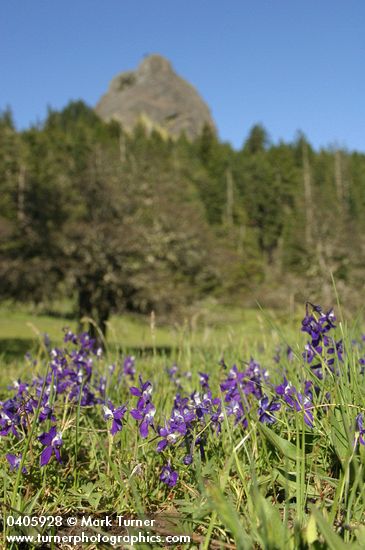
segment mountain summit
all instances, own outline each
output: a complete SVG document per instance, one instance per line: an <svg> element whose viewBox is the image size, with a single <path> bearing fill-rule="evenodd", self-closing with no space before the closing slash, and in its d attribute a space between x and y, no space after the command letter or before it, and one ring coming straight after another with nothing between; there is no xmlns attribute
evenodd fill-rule
<svg viewBox="0 0 365 550"><path fill-rule="evenodd" d="M192 139L200 133L206 123L215 130L215 125L208 107L193 86L176 74L168 60L159 55L150 55L143 60L135 71L122 72L111 81L108 92L100 99L95 109L98 115L105 120L117 119L127 129L131 129L141 120L149 129L156 129L175 138L184 132L188 138Z"/></svg>

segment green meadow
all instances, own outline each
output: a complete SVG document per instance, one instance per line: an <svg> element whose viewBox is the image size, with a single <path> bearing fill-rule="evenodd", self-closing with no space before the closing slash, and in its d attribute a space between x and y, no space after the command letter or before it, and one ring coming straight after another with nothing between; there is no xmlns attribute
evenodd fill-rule
<svg viewBox="0 0 365 550"><path fill-rule="evenodd" d="M54 533L80 536L81 530L37 525L32 527L22 524L24 516L83 517L111 517L113 528L98 525L89 532L90 537L99 533L99 545L74 545L78 548L107 548L106 536L140 536L141 530L122 530L115 525L117 514L132 518L155 518L155 526L144 539L137 543L137 548L166 548L165 535L188 536L190 541L177 544L178 548L346 549L364 547L365 475L365 452L358 417L365 410L364 379L360 361L364 354L360 321L345 320L337 307L333 342L342 340L343 354L336 357L332 371L328 366L331 349L317 354L324 376L319 380L301 355L309 335L300 331L303 313L232 309L206 304L196 315L175 326L163 325L151 317L123 316L111 318L105 349L101 357L85 352L92 361L92 375L70 386L79 388L76 397L51 389L46 401L39 398L28 410L24 402L44 392L58 380L51 367L56 360L44 343L45 331L56 348L68 350L58 356L65 358L62 369L71 367L76 359L71 350L80 350L80 344L62 343L63 327L77 330L66 309L51 316L26 309L2 308L0 330L2 346L1 401L11 398L17 391L6 389L17 378L30 384L16 403L24 401L23 415L14 435L11 431L2 437L3 536L44 536ZM55 424L63 444L50 443L51 458L42 466L42 433L49 433ZM311 384L309 408L299 399L293 408L287 398L293 386L302 397L306 383ZM229 397L233 382L233 364L241 381L231 410ZM158 450L165 435L161 428L172 426L171 409L175 410L175 431L166 440L166 446ZM113 416L105 417L106 405L110 415L126 407L117 429L112 435ZM123 370L124 360L133 354L135 375ZM47 401L53 413L41 421L42 407ZM99 399L83 402L87 387ZM5 457L8 453L20 459L14 469ZM246 389L253 379L261 395ZM278 407L265 408L262 395ZM288 393L279 394L284 375ZM43 376L36 386L31 385L32 376ZM6 524L8 516L19 519L15 525ZM184 420L177 424L177 410L183 411ZM207 387L199 372L210 376ZM238 400L245 417L236 414ZM8 537L7 548L19 548ZM141 426L148 416L146 436ZM31 350L32 358L24 359L25 350ZM103 389L95 390L103 376ZM152 403L153 415L145 413ZM137 420L132 413L139 410Z"/></svg>

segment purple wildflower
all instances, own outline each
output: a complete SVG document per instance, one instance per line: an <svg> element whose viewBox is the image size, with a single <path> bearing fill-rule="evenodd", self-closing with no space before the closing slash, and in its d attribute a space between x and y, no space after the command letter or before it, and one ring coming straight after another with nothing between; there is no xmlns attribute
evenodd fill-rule
<svg viewBox="0 0 365 550"><path fill-rule="evenodd" d="M54 454L58 462L62 463L59 449L63 444L61 432L57 432L56 426L53 426L49 432L45 432L38 437L38 439L45 448L42 452L40 458L40 467L44 466L48 464L53 454Z"/></svg>
<svg viewBox="0 0 365 550"><path fill-rule="evenodd" d="M157 452L161 452L163 450L169 445L174 445L186 432L186 427L184 424L184 429L182 432L176 425L175 427L172 421L170 424L166 424L165 427L159 427L157 431L162 438L159 442L157 446Z"/></svg>
<svg viewBox="0 0 365 550"><path fill-rule="evenodd" d="M10 468L11 471L20 469L19 468L22 460L22 456L21 454L18 456L14 454L8 453L10 454L6 454L6 458L9 464ZM27 470L23 465L22 469L22 473L27 474Z"/></svg>
<svg viewBox="0 0 365 550"><path fill-rule="evenodd" d="M323 379L323 372L322 365L324 361L327 364L331 371L334 372L333 366L335 362L336 355L339 361L343 363L343 345L341 339L337 342L327 334L337 326L333 323L336 319L332 308L326 313L322 313L320 307L307 303L306 308L306 315L302 322L302 331L306 332L311 336L311 341L306 344L304 353L302 355L306 362L311 365L311 369L314 375L320 379ZM309 306L312 306L312 314L308 313ZM317 359L316 364L312 364L314 358Z"/></svg>
<svg viewBox="0 0 365 550"><path fill-rule="evenodd" d="M160 480L164 483L171 487L175 486L177 482L178 478L178 472L172 470L170 464L168 464L163 466L162 471L160 476Z"/></svg>
<svg viewBox="0 0 365 550"><path fill-rule="evenodd" d="M212 424L215 429L218 435L221 431L221 425L223 421L224 417L224 414L222 410L222 405L220 399L217 399L218 403L216 403L216 409L212 411L211 416L211 420Z"/></svg>
<svg viewBox="0 0 365 550"><path fill-rule="evenodd" d="M200 382L200 384L204 390L210 389L209 388L209 375L205 373L201 372L199 372Z"/></svg>
<svg viewBox="0 0 365 550"><path fill-rule="evenodd" d="M287 400L287 396L292 396L295 392L296 391L292 383L284 376L283 383L279 385L275 388L277 394L284 397L283 398L286 402Z"/></svg>
<svg viewBox="0 0 365 550"><path fill-rule="evenodd" d="M364 439L365 434L365 430L362 413L359 413L356 417L356 425L359 432L359 442L363 445L365 445L365 437Z"/></svg>
<svg viewBox="0 0 365 550"><path fill-rule="evenodd" d="M42 408L40 411L39 416L39 421L42 422L46 420L56 421L56 418L53 413L53 409L50 407L49 403L46 403Z"/></svg>
<svg viewBox="0 0 365 550"><path fill-rule="evenodd" d="M133 381L136 372L135 365L135 357L133 356L127 356L124 360L123 365L123 369L124 375L129 376Z"/></svg>
<svg viewBox="0 0 365 550"><path fill-rule="evenodd" d="M9 386L8 389L10 390L14 390L17 392L17 396L20 396L27 392L29 388L29 385L26 383L20 381L22 380L18 379L13 382L12 386Z"/></svg>
<svg viewBox="0 0 365 550"><path fill-rule="evenodd" d="M291 408L297 411L303 411L304 416L304 420L307 425L312 428L313 426L313 415L312 411L313 407L311 389L310 391L311 384L307 382L305 384L305 389L304 394L298 392L294 386L284 377L283 383L275 388L277 394L281 396L287 405Z"/></svg>
<svg viewBox="0 0 365 550"><path fill-rule="evenodd" d="M174 363L171 368L167 367L166 368L166 372L170 380L176 385L178 389L182 389L181 381L181 377L179 371L179 367Z"/></svg>
<svg viewBox="0 0 365 550"><path fill-rule="evenodd" d="M67 328L63 330L65 330L64 343L71 342L76 345L78 344L78 340L77 336L69 329Z"/></svg>
<svg viewBox="0 0 365 550"><path fill-rule="evenodd" d="M17 429L20 423L20 418L18 414L12 410L6 410L4 405L3 409L0 413L0 436L6 436L11 432L15 437L20 438L20 435ZM8 400L7 404L9 402L12 400Z"/></svg>
<svg viewBox="0 0 365 550"><path fill-rule="evenodd" d="M140 422L139 430L142 437L145 438L148 436L148 431L150 426L153 426L154 417L156 410L151 400L152 388L152 384L148 381L144 383L140 375L139 379L140 383L140 388L135 387L131 387L130 392L135 396L140 398L137 403L137 407L130 411L131 416L136 420Z"/></svg>
<svg viewBox="0 0 365 550"><path fill-rule="evenodd" d="M134 387L133 385L130 389L130 392L135 396L140 397L139 401L138 402L137 407L141 406L143 404L147 404L150 400L152 392L152 386L151 382L148 381L144 383L143 382L141 375L139 378L140 386L140 388Z"/></svg>
<svg viewBox="0 0 365 550"><path fill-rule="evenodd" d="M103 405L104 419L107 420L112 420L112 424L110 432L113 437L117 432L122 430L123 426L122 420L128 408L124 405L116 409L114 407L110 402L108 407Z"/></svg>
<svg viewBox="0 0 365 550"><path fill-rule="evenodd" d="M83 351L94 351L96 341L90 337L90 335L86 332L83 333L78 336L79 340L79 343Z"/></svg>
<svg viewBox="0 0 365 550"><path fill-rule="evenodd" d="M130 412L131 416L136 420L141 422L139 428L140 433L142 438L146 438L148 435L149 427L153 426L153 422L156 410L152 402L148 402L146 405L140 406L136 409L132 409Z"/></svg>
<svg viewBox="0 0 365 550"><path fill-rule="evenodd" d="M259 402L260 405L258 411L259 417L259 421L263 423L268 423L270 424L276 422L276 418L272 413L280 409L281 405L279 402L273 400L269 401L269 397L265 395Z"/></svg>

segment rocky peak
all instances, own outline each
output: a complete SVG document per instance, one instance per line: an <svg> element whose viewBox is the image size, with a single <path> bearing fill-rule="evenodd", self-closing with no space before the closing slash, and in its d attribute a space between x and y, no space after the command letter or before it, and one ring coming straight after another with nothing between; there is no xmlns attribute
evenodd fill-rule
<svg viewBox="0 0 365 550"><path fill-rule="evenodd" d="M193 86L176 74L170 62L162 56L155 54L147 57L143 60L135 71L122 72L113 79L107 92L100 100L96 107L96 112L105 120L117 119L128 130L132 129L139 121L143 121L150 129L154 128L173 137L179 136L183 131L188 138L192 139L200 133L206 123L215 130L215 126L208 107Z"/></svg>
<svg viewBox="0 0 365 550"><path fill-rule="evenodd" d="M167 59L162 56L157 54L153 54L144 58L138 67L137 71L140 77L147 77L151 76L158 75L158 73L168 73L173 74L174 72L171 63Z"/></svg>

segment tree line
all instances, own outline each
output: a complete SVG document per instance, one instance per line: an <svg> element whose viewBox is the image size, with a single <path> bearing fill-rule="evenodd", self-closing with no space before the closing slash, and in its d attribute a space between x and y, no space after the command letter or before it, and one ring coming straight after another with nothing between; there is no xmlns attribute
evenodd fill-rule
<svg viewBox="0 0 365 550"><path fill-rule="evenodd" d="M329 275L333 274L342 291L362 289L365 271L365 155L336 148L314 150L304 135L299 134L292 143L271 143L265 129L260 125L253 126L240 151L221 141L207 125L193 142L183 135L177 140L167 139L156 131L148 132L142 124L127 133L117 122L105 123L83 101L72 102L60 112L50 110L44 123L21 132L16 130L10 112L3 112L0 119L0 298L42 303L66 296L73 298L77 318L90 317L104 330L111 313L122 310L174 314L210 294L221 300L245 303L255 295L277 302L290 293L299 300L311 293L328 293Z"/></svg>

